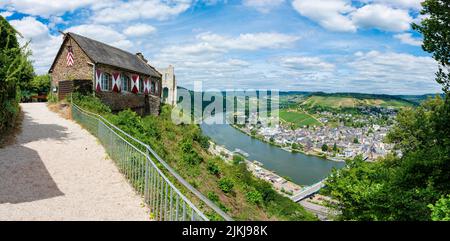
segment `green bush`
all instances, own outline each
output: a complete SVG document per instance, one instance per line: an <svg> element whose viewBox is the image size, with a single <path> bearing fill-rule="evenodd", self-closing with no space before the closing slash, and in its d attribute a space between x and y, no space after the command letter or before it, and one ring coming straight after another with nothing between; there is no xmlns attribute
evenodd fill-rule
<svg viewBox="0 0 450 241"><path fill-rule="evenodd" d="M191 165L197 165L201 162L203 161L202 157L194 150L192 140L185 138L181 143L181 145L182 157L185 162Z"/></svg>
<svg viewBox="0 0 450 241"><path fill-rule="evenodd" d="M208 192L207 195L208 199L211 200L211 201L216 203L219 202L219 198L217 194L213 192Z"/></svg>
<svg viewBox="0 0 450 241"><path fill-rule="evenodd" d="M218 185L221 190L225 193L229 193L233 191L232 190L234 186L234 184L232 180L226 177L223 177L225 178L221 178L218 182Z"/></svg>
<svg viewBox="0 0 450 241"><path fill-rule="evenodd" d="M58 101L58 96L52 92L50 92L47 98L48 102L51 103L57 103Z"/></svg>
<svg viewBox="0 0 450 241"><path fill-rule="evenodd" d="M237 165L245 161L244 157L240 155L236 154L237 155L233 155L233 164L236 165Z"/></svg>
<svg viewBox="0 0 450 241"><path fill-rule="evenodd" d="M249 202L255 204L261 204L263 202L263 198L260 192L259 192L255 190L253 191L251 191L247 193L246 197Z"/></svg>
<svg viewBox="0 0 450 241"><path fill-rule="evenodd" d="M101 114L111 113L111 109L106 105L98 98L93 96L82 95L78 93L74 93L73 92L72 97L73 102L82 108L96 113Z"/></svg>
<svg viewBox="0 0 450 241"><path fill-rule="evenodd" d="M209 173L216 176L220 174L220 170L219 166L212 161L209 161L207 167Z"/></svg>

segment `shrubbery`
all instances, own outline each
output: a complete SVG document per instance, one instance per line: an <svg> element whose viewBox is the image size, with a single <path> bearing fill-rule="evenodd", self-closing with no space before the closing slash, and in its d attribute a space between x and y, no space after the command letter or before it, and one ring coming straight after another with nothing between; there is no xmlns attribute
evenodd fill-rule
<svg viewBox="0 0 450 241"><path fill-rule="evenodd" d="M230 178L224 177L225 178L221 178L218 182L218 185L221 190L225 193L229 193L232 192L233 186L234 188L234 184L233 182Z"/></svg>
<svg viewBox="0 0 450 241"><path fill-rule="evenodd" d="M72 97L73 102L82 108L89 111L100 114L111 113L111 109L106 105L99 99L93 96L82 95L78 93L74 93L73 92Z"/></svg>
<svg viewBox="0 0 450 241"><path fill-rule="evenodd" d="M27 52L26 47L21 48L17 40L16 35L17 32L11 26L1 15L0 18L0 139L6 130L12 128L19 113L19 107L18 103L20 99L20 84L28 82L33 78L34 71L30 61L28 60L29 52Z"/></svg>

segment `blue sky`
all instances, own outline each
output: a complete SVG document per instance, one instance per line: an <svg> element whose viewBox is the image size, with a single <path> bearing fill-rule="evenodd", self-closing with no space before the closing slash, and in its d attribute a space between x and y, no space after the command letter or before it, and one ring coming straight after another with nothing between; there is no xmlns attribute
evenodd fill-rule
<svg viewBox="0 0 450 241"><path fill-rule="evenodd" d="M114 0L81 0L77 1L45 0L5 0L0 3L0 13L25 37L21 42L31 41L34 65L38 73L44 73L48 70L62 40L58 30L75 32L121 48L131 52L143 52L153 66L163 68L170 64L174 65L179 85L191 88L194 81L202 81L205 88L227 89L234 88L257 88L308 91L381 93L390 94L419 94L440 92L440 86L434 82L434 72L438 69L435 61L421 49L421 36L410 29L410 22L420 22L420 0L261 0L138 0L134 1Z"/></svg>

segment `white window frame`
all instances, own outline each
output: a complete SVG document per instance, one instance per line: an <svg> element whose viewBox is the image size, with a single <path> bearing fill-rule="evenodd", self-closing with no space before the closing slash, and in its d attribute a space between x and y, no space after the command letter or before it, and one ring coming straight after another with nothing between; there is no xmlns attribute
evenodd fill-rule
<svg viewBox="0 0 450 241"><path fill-rule="evenodd" d="M131 79L129 75L125 73L121 73L121 77L120 75L122 87L122 91L127 92L131 92ZM125 84L127 87L127 89L125 89Z"/></svg>
<svg viewBox="0 0 450 241"><path fill-rule="evenodd" d="M104 72L101 75L101 90L104 91L111 91L111 89L110 82L112 81L111 77L112 78L111 74Z"/></svg>

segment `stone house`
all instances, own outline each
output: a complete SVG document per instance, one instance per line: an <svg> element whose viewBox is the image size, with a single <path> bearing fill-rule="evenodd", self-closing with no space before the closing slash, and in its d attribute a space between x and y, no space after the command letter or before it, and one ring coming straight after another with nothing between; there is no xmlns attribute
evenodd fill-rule
<svg viewBox="0 0 450 241"><path fill-rule="evenodd" d="M94 93L98 97L115 112L130 108L131 109L142 115L150 114L158 115L160 111L161 96L162 90L162 75L153 67L148 62L141 53L133 54L89 38L73 33L64 33L64 40L59 50L49 71L52 81L53 89L57 92L60 99L64 98L70 93L79 88L88 89L88 92Z"/></svg>

